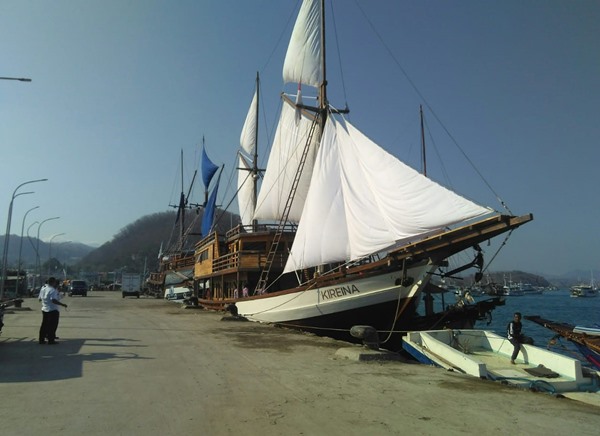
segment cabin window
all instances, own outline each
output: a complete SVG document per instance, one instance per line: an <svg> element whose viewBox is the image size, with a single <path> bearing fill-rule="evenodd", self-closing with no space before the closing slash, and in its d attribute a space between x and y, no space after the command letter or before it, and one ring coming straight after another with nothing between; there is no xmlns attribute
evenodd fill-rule
<svg viewBox="0 0 600 436"><path fill-rule="evenodd" d="M248 242L244 243L244 250L257 251L266 251L267 247L266 242L262 242L258 241L260 242Z"/></svg>
<svg viewBox="0 0 600 436"><path fill-rule="evenodd" d="M198 262L200 262L204 261L208 259L208 250L205 250L201 252L197 259Z"/></svg>

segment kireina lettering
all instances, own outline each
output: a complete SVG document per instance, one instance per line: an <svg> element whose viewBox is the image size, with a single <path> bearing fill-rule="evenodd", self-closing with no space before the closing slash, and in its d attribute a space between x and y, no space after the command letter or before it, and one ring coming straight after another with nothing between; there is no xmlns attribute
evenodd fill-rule
<svg viewBox="0 0 600 436"><path fill-rule="evenodd" d="M341 287L326 289L320 291L320 296L322 300L330 299L335 298L341 297L346 295L350 295L354 293L361 293L355 284L350 287Z"/></svg>

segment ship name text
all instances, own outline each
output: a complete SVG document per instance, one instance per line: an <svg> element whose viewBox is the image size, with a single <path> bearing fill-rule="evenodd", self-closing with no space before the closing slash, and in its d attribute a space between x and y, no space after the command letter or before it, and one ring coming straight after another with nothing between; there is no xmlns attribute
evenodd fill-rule
<svg viewBox="0 0 600 436"><path fill-rule="evenodd" d="M320 296L321 300L326 300L345 296L346 295L350 295L356 293L360 293L360 291L356 285L349 286L343 286L339 287L320 290Z"/></svg>

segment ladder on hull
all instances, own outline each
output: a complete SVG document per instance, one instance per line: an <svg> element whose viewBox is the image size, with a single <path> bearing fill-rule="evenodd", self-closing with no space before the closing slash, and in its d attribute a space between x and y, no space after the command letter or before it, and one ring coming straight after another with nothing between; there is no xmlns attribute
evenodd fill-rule
<svg viewBox="0 0 600 436"><path fill-rule="evenodd" d="M304 167L316 128L319 123L316 117L312 123L309 132L293 182L280 220L269 251L267 257L265 266L262 271L254 293L261 293L265 292L271 268L276 256L278 247L287 221Z"/></svg>

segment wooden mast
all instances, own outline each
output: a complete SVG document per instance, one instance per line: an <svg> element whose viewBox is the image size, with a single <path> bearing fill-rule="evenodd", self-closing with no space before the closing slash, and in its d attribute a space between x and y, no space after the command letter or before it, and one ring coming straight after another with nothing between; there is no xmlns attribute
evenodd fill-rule
<svg viewBox="0 0 600 436"><path fill-rule="evenodd" d="M326 49L325 26L325 0L321 0L321 56L322 78L319 91L319 106L321 114L321 121L319 138L324 129L327 116L327 109L328 105L327 96L326 61Z"/></svg>
<svg viewBox="0 0 600 436"><path fill-rule="evenodd" d="M425 140L424 129L424 122L422 105L420 105L420 121L421 131L422 153L423 175L427 176L426 150Z"/></svg>
<svg viewBox="0 0 600 436"><path fill-rule="evenodd" d="M254 197L253 199L254 203L253 206L254 210L256 209L257 195L258 173L259 172L258 165L258 129L259 115L260 93L260 82L259 73L257 70L256 79L256 97L255 130L254 147L253 166L251 176L253 179L253 193ZM252 223L252 227L253 231L256 231L257 225L257 220L253 218Z"/></svg>
<svg viewBox="0 0 600 436"><path fill-rule="evenodd" d="M183 150L181 150L181 158L180 156L181 164L181 194L179 207L180 221L180 240L181 250L183 249L184 233L185 211L184 185L183 166Z"/></svg>

